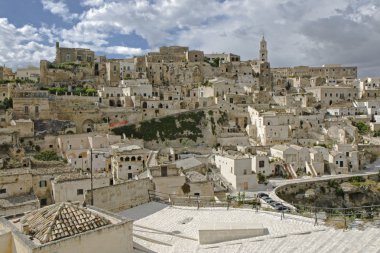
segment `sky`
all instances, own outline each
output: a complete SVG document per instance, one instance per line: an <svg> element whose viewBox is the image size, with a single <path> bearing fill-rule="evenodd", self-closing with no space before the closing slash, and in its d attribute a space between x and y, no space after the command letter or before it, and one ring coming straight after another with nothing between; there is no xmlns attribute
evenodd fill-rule
<svg viewBox="0 0 380 253"><path fill-rule="evenodd" d="M264 33L268 44L269 58L272 67L298 66L302 65L317 66L325 64L342 64L346 66L359 66L359 77L372 76L380 76L380 0L193 0L0 0L0 64L14 68L32 65L38 66L41 59L54 60L55 52L55 42L59 40L61 47L83 47L92 49L99 55L105 55L109 58L126 58L156 50L161 46L177 45L188 46L192 49L202 50L206 53L221 52L230 52L241 55L242 60L256 59L258 55L259 41Z"/></svg>

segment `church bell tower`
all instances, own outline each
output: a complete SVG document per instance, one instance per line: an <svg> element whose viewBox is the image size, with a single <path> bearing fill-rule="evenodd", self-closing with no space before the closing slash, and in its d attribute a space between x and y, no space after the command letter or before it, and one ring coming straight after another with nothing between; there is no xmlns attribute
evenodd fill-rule
<svg viewBox="0 0 380 253"><path fill-rule="evenodd" d="M267 44L265 40L264 36L263 36L261 41L260 42L259 59L263 62L268 62L268 57Z"/></svg>

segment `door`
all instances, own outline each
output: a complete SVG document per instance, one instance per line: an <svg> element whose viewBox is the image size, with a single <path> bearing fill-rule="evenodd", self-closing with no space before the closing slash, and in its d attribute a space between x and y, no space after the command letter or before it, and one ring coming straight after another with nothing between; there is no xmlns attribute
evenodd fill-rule
<svg viewBox="0 0 380 253"><path fill-rule="evenodd" d="M244 190L248 190L248 182L244 182L243 184L243 188Z"/></svg>
<svg viewBox="0 0 380 253"><path fill-rule="evenodd" d="M166 177L167 175L167 168L168 167L165 166L161 167L161 175L162 177Z"/></svg>

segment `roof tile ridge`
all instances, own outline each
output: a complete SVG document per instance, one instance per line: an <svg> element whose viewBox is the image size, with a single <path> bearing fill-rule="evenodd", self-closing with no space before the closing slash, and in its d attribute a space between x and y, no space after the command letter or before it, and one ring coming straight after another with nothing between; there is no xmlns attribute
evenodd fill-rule
<svg viewBox="0 0 380 253"><path fill-rule="evenodd" d="M46 232L45 233L44 237L43 237L41 242L46 243L44 242L49 242L51 238L52 229L56 226L56 222L58 219L60 215L61 211L65 205L65 203L63 202L61 203L60 203L54 216L52 220L48 226L48 228Z"/></svg>

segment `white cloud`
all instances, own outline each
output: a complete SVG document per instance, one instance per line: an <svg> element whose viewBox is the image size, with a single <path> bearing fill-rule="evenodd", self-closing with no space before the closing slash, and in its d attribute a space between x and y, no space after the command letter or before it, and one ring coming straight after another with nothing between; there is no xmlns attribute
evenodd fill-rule
<svg viewBox="0 0 380 253"><path fill-rule="evenodd" d="M60 16L64 21L72 21L78 18L79 16L78 14L74 13L70 13L68 6L64 2L60 0L56 1L52 0L41 0L42 6L43 4L43 9L46 10L50 11L52 14Z"/></svg>
<svg viewBox="0 0 380 253"><path fill-rule="evenodd" d="M104 2L103 0L82 0L81 4L84 6L95 7L99 6L105 3Z"/></svg>
<svg viewBox="0 0 380 253"><path fill-rule="evenodd" d="M29 34L35 43L41 43L41 37L52 45L56 39L64 46L86 47L102 53L128 55L144 53L140 48L132 48L128 40L116 45L111 41L114 34L126 35L134 33L145 39L151 49L164 45L184 45L207 52L233 52L241 55L243 59L252 59L258 56L258 44L262 34L267 38L269 50L269 58L273 66L318 65L329 63L340 63L348 65L358 65L362 73L374 73L374 66L380 66L380 59L372 56L380 53L377 45L380 40L380 10L378 0L357 0L353 1L341 0L316 0L227 0L223 1L215 0L106 0L82 0L80 4L89 8L79 15L70 13L64 0L47 1L42 0L46 9L62 17L67 17L75 22L71 28L64 28L45 26L37 29L29 26L22 27L20 33ZM26 35L23 43L29 41Z"/></svg>
<svg viewBox="0 0 380 253"><path fill-rule="evenodd" d="M140 55L144 53L144 51L139 48L133 48L122 46L108 46L110 47L100 48L99 47L99 51L101 51L110 54L129 55L129 56L136 55Z"/></svg>
<svg viewBox="0 0 380 253"><path fill-rule="evenodd" d="M32 26L28 25L18 28L12 24L10 24L6 18L0 18L0 65L5 65L9 67L15 67L31 65L38 66L41 59L48 59L52 60L54 56L54 48L47 46L42 43L44 39L43 35L40 34L38 29Z"/></svg>

